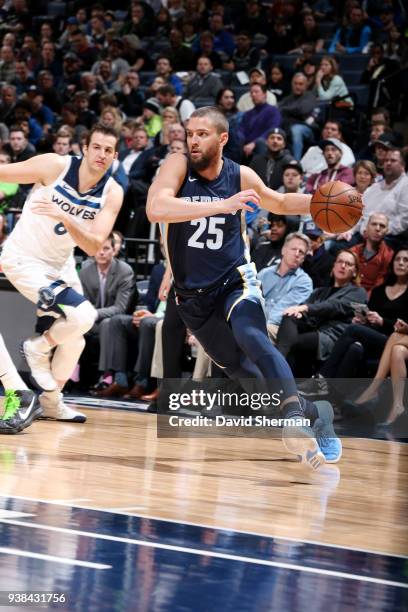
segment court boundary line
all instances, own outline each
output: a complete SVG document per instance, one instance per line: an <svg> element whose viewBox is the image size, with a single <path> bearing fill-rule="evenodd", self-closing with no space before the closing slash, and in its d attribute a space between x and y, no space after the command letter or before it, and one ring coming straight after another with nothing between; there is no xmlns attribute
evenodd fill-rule
<svg viewBox="0 0 408 612"><path fill-rule="evenodd" d="M13 496L0 493L0 498L17 499L28 501L51 504L64 507L68 507L120 515L153 520L158 521L207 529L253 536L277 540L284 542L307 544L344 550L404 559L408 559L408 555L404 555L396 553L383 552L376 550L352 547L321 542L313 540L301 539L271 535L259 532L217 526L173 519L169 519L148 515L117 511L107 508L98 508L90 506L75 505L59 501L49 500L19 496Z"/></svg>
<svg viewBox="0 0 408 612"><path fill-rule="evenodd" d="M61 557L19 549L4 547L0 547L0 555L5 554L38 559L43 561L64 564L74 566L86 567L92 569L99 570L112 569L112 565L101 564L89 561L84 561L65 557Z"/></svg>
<svg viewBox="0 0 408 612"><path fill-rule="evenodd" d="M116 536L112 536L79 530L21 521L10 519L2 519L1 523L45 530L73 535L123 543L157 549L168 550L175 552L223 559L231 561L235 561L294 571L303 571L307 573L318 574L338 578L385 585L399 588L408 589L408 583L402 583L385 579L320 568L280 562L238 555L188 547L179 546ZM0 547L0 553L3 551Z"/></svg>

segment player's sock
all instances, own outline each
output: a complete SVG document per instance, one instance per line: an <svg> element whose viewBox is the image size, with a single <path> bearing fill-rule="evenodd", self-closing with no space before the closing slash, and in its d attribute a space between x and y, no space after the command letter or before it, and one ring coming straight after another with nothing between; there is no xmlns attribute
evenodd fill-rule
<svg viewBox="0 0 408 612"><path fill-rule="evenodd" d="M28 388L18 373L16 368L5 345L3 338L0 333L0 360L1 364L0 375L0 379L5 389L20 390L28 390Z"/></svg>

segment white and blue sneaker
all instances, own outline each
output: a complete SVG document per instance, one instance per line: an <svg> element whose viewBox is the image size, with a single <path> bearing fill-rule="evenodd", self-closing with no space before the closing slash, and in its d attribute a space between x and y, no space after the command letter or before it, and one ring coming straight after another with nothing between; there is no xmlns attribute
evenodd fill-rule
<svg viewBox="0 0 408 612"><path fill-rule="evenodd" d="M317 441L311 428L304 426L287 426L283 428L282 435L282 440L287 450L297 456L302 463L306 464L314 470L319 469L325 462L325 457Z"/></svg>
<svg viewBox="0 0 408 612"><path fill-rule="evenodd" d="M340 459L342 455L342 443L335 433L333 425L334 413L332 405L327 400L321 400L313 402L318 412L319 416L316 420L313 426L313 431L319 446L324 456L327 463L337 463Z"/></svg>

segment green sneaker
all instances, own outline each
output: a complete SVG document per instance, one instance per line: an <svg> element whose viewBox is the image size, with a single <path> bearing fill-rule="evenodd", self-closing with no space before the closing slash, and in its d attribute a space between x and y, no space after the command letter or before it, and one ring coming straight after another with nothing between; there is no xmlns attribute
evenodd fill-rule
<svg viewBox="0 0 408 612"><path fill-rule="evenodd" d="M0 418L0 434L14 434L19 432L26 428L37 418L41 415L42 410L36 399L36 394L29 390L6 390L5 395L5 406L3 414Z"/></svg>

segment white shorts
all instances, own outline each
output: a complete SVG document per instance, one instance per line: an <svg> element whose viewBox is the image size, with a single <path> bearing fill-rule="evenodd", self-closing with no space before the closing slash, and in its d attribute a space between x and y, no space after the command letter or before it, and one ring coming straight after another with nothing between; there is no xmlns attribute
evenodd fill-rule
<svg viewBox="0 0 408 612"><path fill-rule="evenodd" d="M11 283L22 295L35 304L39 301L39 290L45 287L49 287L53 282L60 280L79 293L83 295L83 290L75 266L75 261L73 256L69 258L62 268L56 268L40 260L20 255L9 253L3 254L0 262L2 270L7 278Z"/></svg>

